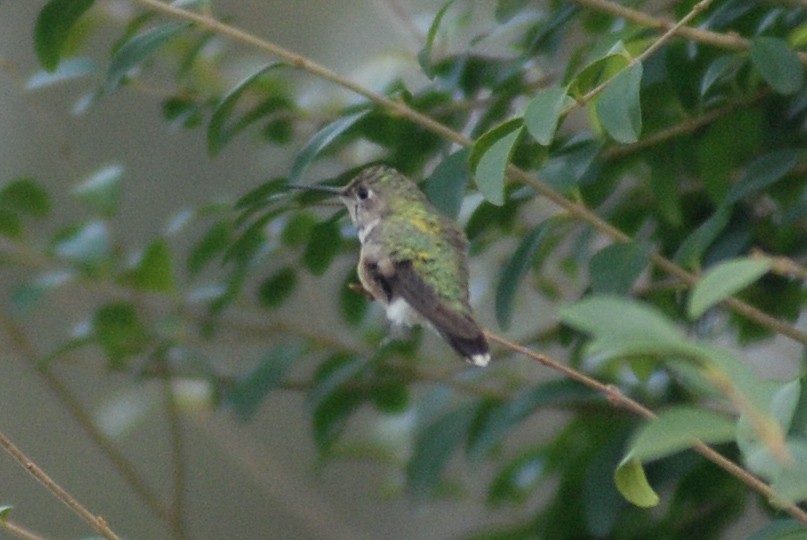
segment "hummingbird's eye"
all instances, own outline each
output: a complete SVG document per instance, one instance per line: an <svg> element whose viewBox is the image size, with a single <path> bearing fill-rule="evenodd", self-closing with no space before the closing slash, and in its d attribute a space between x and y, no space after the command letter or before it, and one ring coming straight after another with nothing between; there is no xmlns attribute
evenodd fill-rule
<svg viewBox="0 0 807 540"><path fill-rule="evenodd" d="M362 186L357 188L356 194L359 199L364 200L368 198L369 196L369 190L365 187Z"/></svg>

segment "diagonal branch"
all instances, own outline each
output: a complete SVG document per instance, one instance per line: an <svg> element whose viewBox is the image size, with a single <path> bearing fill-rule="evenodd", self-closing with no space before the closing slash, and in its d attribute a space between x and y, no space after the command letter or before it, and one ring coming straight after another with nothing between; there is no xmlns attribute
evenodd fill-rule
<svg viewBox="0 0 807 540"><path fill-rule="evenodd" d="M277 57L304 71L361 95L392 114L402 117L448 140L463 146L471 146L474 141L464 135L401 102L376 93L305 57L214 18L155 0L132 0L146 7L175 17L193 22L215 33L248 45ZM583 204L572 201L531 175L510 164L507 168L508 177L529 186L579 220L585 221L614 241L624 243L632 241L631 237L609 223ZM784 323L745 302L730 297L722 303L733 310L758 324L807 345L807 333ZM699 277L656 252L650 254L651 261L662 270L674 276L690 287L698 282ZM651 17L646 23L650 26L663 28L669 26ZM602 0L586 0L597 3L611 4ZM689 27L683 26L676 31L680 33ZM728 42L734 43L733 49L739 48L733 39Z"/></svg>

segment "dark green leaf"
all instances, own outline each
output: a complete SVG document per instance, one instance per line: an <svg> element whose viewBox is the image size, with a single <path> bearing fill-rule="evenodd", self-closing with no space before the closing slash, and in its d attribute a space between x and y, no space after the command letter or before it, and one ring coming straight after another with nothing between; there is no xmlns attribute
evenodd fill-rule
<svg viewBox="0 0 807 540"><path fill-rule="evenodd" d="M603 56L592 61L579 71L570 82L568 89L568 94L574 98L581 98L596 87L600 82L617 73L624 70L630 62L630 58L623 44L620 40Z"/></svg>
<svg viewBox="0 0 807 540"><path fill-rule="evenodd" d="M466 439L476 413L477 406L468 405L448 412L424 428L417 434L412 455L407 465L406 473L408 491L416 499L422 499L432 494L440 481L442 472L455 449L461 445Z"/></svg>
<svg viewBox="0 0 807 540"><path fill-rule="evenodd" d="M350 285L357 283L357 278L354 271L351 270L340 288L339 295L340 310L343 320L352 326L357 326L364 318L367 312L369 305L369 301L366 296L350 287Z"/></svg>
<svg viewBox="0 0 807 540"><path fill-rule="evenodd" d="M486 402L478 411L468 439L467 451L469 459L477 460L486 456L512 432L517 425L534 414L540 407L554 407L593 400L600 398L597 393L575 382L567 380L559 380L540 384L524 391L511 400Z"/></svg>
<svg viewBox="0 0 807 540"><path fill-rule="evenodd" d="M614 477L617 488L626 500L641 508L647 508L656 506L659 501L658 495L653 490L649 484L645 475L640 461L632 458L626 458L619 465L615 472Z"/></svg>
<svg viewBox="0 0 807 540"><path fill-rule="evenodd" d="M516 294L520 284L530 267L534 255L546 235L551 229L552 221L548 220L539 225L523 238L514 252L503 268L499 277L496 293L495 306L498 325L503 329L509 328L511 322Z"/></svg>
<svg viewBox="0 0 807 540"><path fill-rule="evenodd" d="M529 133L540 144L546 146L551 144L555 134L560 117L568 100L565 87L554 86L542 90L530 101L526 108L524 116L524 123Z"/></svg>
<svg viewBox="0 0 807 540"><path fill-rule="evenodd" d="M153 292L169 293L174 291L175 287L173 264L170 249L167 242L163 239L159 239L150 243L141 256L135 267L125 275L126 280L139 290Z"/></svg>
<svg viewBox="0 0 807 540"><path fill-rule="evenodd" d="M642 119L640 97L640 89L643 69L641 63L637 63L632 66L618 73L608 84L596 102L596 111L602 125L609 135L618 142L626 144L636 142L641 134L642 124Z"/></svg>
<svg viewBox="0 0 807 540"><path fill-rule="evenodd" d="M117 89L129 72L136 67L154 52L185 30L190 27L189 23L180 22L160 25L145 31L131 38L116 50L110 62L106 79L106 89L108 93Z"/></svg>
<svg viewBox="0 0 807 540"><path fill-rule="evenodd" d="M121 192L120 186L124 168L120 165L111 165L102 168L89 176L73 188L72 193L77 198L87 204L106 217L110 217L116 214L120 202Z"/></svg>
<svg viewBox="0 0 807 540"><path fill-rule="evenodd" d="M240 376L228 390L226 394L225 400L233 409L236 415L242 420L246 421L256 412L260 404L272 390L280 384L289 368L299 357L302 351L301 347L294 345L284 345L276 346L260 358L256 366L250 371Z"/></svg>
<svg viewBox="0 0 807 540"><path fill-rule="evenodd" d="M751 43L750 54L753 65L776 92L787 95L796 93L802 86L804 75L804 68L798 55L790 48L785 40L772 37L755 37Z"/></svg>
<svg viewBox="0 0 807 540"><path fill-rule="evenodd" d="M6 522L11 512L14 507L10 505L0 505L0 522Z"/></svg>
<svg viewBox="0 0 807 540"><path fill-rule="evenodd" d="M0 206L20 213L29 215L33 217L40 218L47 216L51 209L51 202L48 193L36 182L32 179L28 178L22 178L11 181L0 188Z"/></svg>
<svg viewBox="0 0 807 540"><path fill-rule="evenodd" d="M504 183L505 173L513 148L523 129L523 122L520 117L506 122L490 130L481 136L474 142L469 159L474 174L476 185L484 197L493 204L500 206L504 203Z"/></svg>
<svg viewBox="0 0 807 540"><path fill-rule="evenodd" d="M430 26L428 31L425 46L418 52L417 59L425 75L431 80L434 76L434 71L432 63L432 50L434 41L443 17L455 0L448 0L437 13Z"/></svg>
<svg viewBox="0 0 807 540"><path fill-rule="evenodd" d="M236 84L221 100L213 111L207 130L208 153L215 156L227 142L241 130L251 123L281 107L285 104L285 100L278 100L258 109L252 114L245 115L239 120L233 121L229 126L227 123L236 107L238 101L243 94L257 83L269 71L286 65L281 63L271 63L260 68Z"/></svg>
<svg viewBox="0 0 807 540"><path fill-rule="evenodd" d="M695 319L699 317L711 307L741 290L757 280L769 270L772 263L767 259L739 258L720 263L705 273L691 292L688 305L688 314L690 318Z"/></svg>
<svg viewBox="0 0 807 540"><path fill-rule="evenodd" d="M0 208L0 235L12 238L18 238L22 237L23 231L23 223L19 216L16 212L4 208Z"/></svg>
<svg viewBox="0 0 807 540"><path fill-rule="evenodd" d="M602 249L591 258L589 270L589 275L592 291L596 293L602 293L625 294L629 292L633 284L649 263L650 246L642 243L631 242L629 243L614 243Z"/></svg>
<svg viewBox="0 0 807 540"><path fill-rule="evenodd" d="M350 417L368 398L364 393L346 389L338 389L320 401L314 411L313 416L314 439L320 451L326 451L330 449L344 430Z"/></svg>
<svg viewBox="0 0 807 540"><path fill-rule="evenodd" d="M65 50L71 31L80 17L94 4L94 0L50 0L41 10L36 21L35 32L35 46L38 60L47 71L54 71L58 65Z"/></svg>
<svg viewBox="0 0 807 540"><path fill-rule="evenodd" d="M288 220L285 225L281 234L281 241L287 246L292 247L296 247L308 242L311 237L312 232L318 222L317 218L308 212L302 211L294 213Z"/></svg>
<svg viewBox="0 0 807 540"><path fill-rule="evenodd" d="M98 266L105 261L111 253L111 245L107 225L99 220L94 220L72 228L57 236L53 246L53 251L55 255L68 261L89 268Z"/></svg>
<svg viewBox="0 0 807 540"><path fill-rule="evenodd" d="M83 57L77 57L68 59L59 63L57 68L53 71L41 71L35 74L28 79L25 86L26 90L36 90L70 80L76 79L90 74L96 71L97 66L91 59Z"/></svg>
<svg viewBox="0 0 807 540"><path fill-rule="evenodd" d="M463 149L455 152L439 163L425 183L425 194L431 203L446 216L453 218L458 216L469 180L468 158L470 154L468 149Z"/></svg>
<svg viewBox="0 0 807 540"><path fill-rule="evenodd" d="M704 253L726 227L731 216L731 211L729 206L720 206L712 216L698 227L681 245L675 254L674 259L678 263L691 268L699 265L701 259Z"/></svg>
<svg viewBox="0 0 807 540"><path fill-rule="evenodd" d="M313 412L323 400L338 390L344 385L358 376L366 367L366 363L359 358L349 355L340 353L332 356L319 366L314 376L315 386L309 393L306 398L307 405Z"/></svg>
<svg viewBox="0 0 807 540"><path fill-rule="evenodd" d="M147 343L148 335L145 327L138 316L133 304L125 302L114 302L105 305L96 311L93 321L93 327L95 336L107 355L113 369L122 368L126 359L143 351Z"/></svg>
<svg viewBox="0 0 807 540"><path fill-rule="evenodd" d="M260 285L258 291L258 300L261 305L272 308L280 306L284 301L290 297L297 283L297 275L294 269L288 266L280 269L265 279Z"/></svg>
<svg viewBox="0 0 807 540"><path fill-rule="evenodd" d="M73 278L73 273L68 271L55 271L38 276L15 287L11 294L11 301L15 308L18 312L25 313L33 309L46 294L56 289Z"/></svg>
<svg viewBox="0 0 807 540"><path fill-rule="evenodd" d="M533 494L535 489L542 479L545 469L546 456L544 450L531 450L508 462L497 474L488 490L487 501L491 506L496 507L506 504L520 504L524 502Z"/></svg>
<svg viewBox="0 0 807 540"><path fill-rule="evenodd" d="M323 128L316 134L309 141L297 156L290 170L289 179L290 183L299 183L303 173L310 163L331 143L370 112L369 109L365 109L334 121Z"/></svg>
<svg viewBox="0 0 807 540"><path fill-rule="evenodd" d="M726 198L726 204L734 204L744 198L757 193L780 180L792 171L801 161L803 154L803 150L791 149L782 149L773 151L758 158L749 164L743 177L732 186Z"/></svg>
<svg viewBox="0 0 807 540"><path fill-rule="evenodd" d="M341 247L342 241L341 235L338 223L334 220L330 220L316 225L312 231L311 239L307 246L303 255L303 262L310 272L315 275L321 275L326 271L337 254Z"/></svg>
<svg viewBox="0 0 807 540"><path fill-rule="evenodd" d="M225 220L220 220L213 224L204 235L192 248L187 256L186 265L188 272L191 276L195 276L201 271L218 256L222 254L231 241L232 229L231 225Z"/></svg>

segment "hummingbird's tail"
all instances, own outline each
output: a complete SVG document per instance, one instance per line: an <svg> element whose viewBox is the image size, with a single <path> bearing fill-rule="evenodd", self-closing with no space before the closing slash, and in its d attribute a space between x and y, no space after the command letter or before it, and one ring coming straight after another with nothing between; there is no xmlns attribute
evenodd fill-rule
<svg viewBox="0 0 807 540"><path fill-rule="evenodd" d="M477 335L471 338L445 333L443 336L455 351L465 358L466 361L476 366L482 367L487 366L491 358L489 351L489 346L484 334L480 331Z"/></svg>

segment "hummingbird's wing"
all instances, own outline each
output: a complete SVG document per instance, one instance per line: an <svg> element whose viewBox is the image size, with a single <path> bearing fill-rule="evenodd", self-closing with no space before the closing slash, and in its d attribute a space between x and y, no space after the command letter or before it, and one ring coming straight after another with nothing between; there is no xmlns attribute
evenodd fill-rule
<svg viewBox="0 0 807 540"><path fill-rule="evenodd" d="M378 275L382 288L404 299L420 315L430 323L440 335L444 337L457 352L476 365L486 365L490 358L486 338L472 317L466 313L453 309L438 295L434 289L421 279L412 267L412 261L394 261L391 268L386 264L387 273L383 271L385 265L381 265Z"/></svg>

